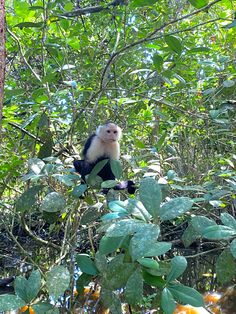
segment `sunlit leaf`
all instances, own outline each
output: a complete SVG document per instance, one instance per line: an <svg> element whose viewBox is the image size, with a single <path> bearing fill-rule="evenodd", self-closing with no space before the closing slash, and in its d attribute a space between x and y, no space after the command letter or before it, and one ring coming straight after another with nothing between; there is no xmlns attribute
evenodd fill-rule
<svg viewBox="0 0 236 314"><path fill-rule="evenodd" d="M60 194L56 192L52 192L46 195L46 196L43 200L40 207L41 209L41 210L49 212L57 212L62 210L65 208L66 204L64 197Z"/></svg>
<svg viewBox="0 0 236 314"><path fill-rule="evenodd" d="M160 186L155 179L151 178L146 178L141 181L139 192L140 192L140 199L143 204L147 210L153 217L153 218L157 219L158 214L160 209L160 204L162 199L162 195Z"/></svg>
<svg viewBox="0 0 236 314"><path fill-rule="evenodd" d="M46 275L46 286L48 290L49 295L53 297L57 300L60 296L62 296L65 291L65 290L69 288L70 278L70 274L68 270L68 269L63 266L54 266Z"/></svg>
<svg viewBox="0 0 236 314"><path fill-rule="evenodd" d="M222 213L220 216L220 218L222 222L224 225L229 227L235 230L236 232L236 219L231 215L227 213Z"/></svg>
<svg viewBox="0 0 236 314"><path fill-rule="evenodd" d="M163 221L173 219L188 211L192 208L193 202L190 198L186 197L177 197L179 198L172 199L160 207L159 213L160 217Z"/></svg>
<svg viewBox="0 0 236 314"><path fill-rule="evenodd" d="M17 310L22 307L26 305L26 303L19 297L15 295L9 294L3 294L1 295L0 296L0 311L10 311Z"/></svg>
<svg viewBox="0 0 236 314"><path fill-rule="evenodd" d="M233 229L229 227L222 225L213 225L215 226L210 226L206 228L203 232L202 236L208 239L215 240L224 239L228 239L235 235L236 235L236 230Z"/></svg>
<svg viewBox="0 0 236 314"><path fill-rule="evenodd" d="M206 6L208 4L208 0L187 0L196 8L200 8Z"/></svg>

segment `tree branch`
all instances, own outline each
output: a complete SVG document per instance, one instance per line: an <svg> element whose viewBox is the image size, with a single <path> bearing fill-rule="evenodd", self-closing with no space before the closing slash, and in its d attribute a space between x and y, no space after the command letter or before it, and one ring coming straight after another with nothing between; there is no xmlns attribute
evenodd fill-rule
<svg viewBox="0 0 236 314"><path fill-rule="evenodd" d="M192 12L174 20L172 20L167 23L165 23L161 26L149 34L144 38L140 40L134 42L122 48L113 54L112 54L105 67L103 71L101 80L100 89L101 90L103 89L105 85L105 81L106 73L117 56L130 49L136 46L155 39L158 37L152 37L158 32L163 30L169 26L174 24L180 21L188 18L192 16L196 15L201 12L207 10L212 6L221 1L222 0L216 0L201 8ZM165 35L161 35L159 38L164 36Z"/></svg>
<svg viewBox="0 0 236 314"><path fill-rule="evenodd" d="M93 7L79 8L73 11L64 13L58 16L63 17L73 17L81 15L97 13L103 11L103 10L107 10L111 7L114 7L120 5L125 5L126 3L126 1L124 0L115 0L113 1L107 5L106 6L102 5L94 6Z"/></svg>

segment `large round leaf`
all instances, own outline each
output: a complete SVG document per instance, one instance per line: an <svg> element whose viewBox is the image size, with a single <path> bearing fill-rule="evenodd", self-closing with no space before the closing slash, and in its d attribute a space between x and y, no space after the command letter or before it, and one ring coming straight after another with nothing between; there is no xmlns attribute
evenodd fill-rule
<svg viewBox="0 0 236 314"><path fill-rule="evenodd" d="M66 203L63 197L63 196L56 192L52 192L48 194L47 195L42 202L41 206L41 210L49 212L57 212L63 210L65 207Z"/></svg>
<svg viewBox="0 0 236 314"><path fill-rule="evenodd" d="M179 198L172 199L168 202L161 206L160 210L159 211L160 217L163 221L173 219L190 210L193 204L193 202L190 198L186 197L177 197Z"/></svg>

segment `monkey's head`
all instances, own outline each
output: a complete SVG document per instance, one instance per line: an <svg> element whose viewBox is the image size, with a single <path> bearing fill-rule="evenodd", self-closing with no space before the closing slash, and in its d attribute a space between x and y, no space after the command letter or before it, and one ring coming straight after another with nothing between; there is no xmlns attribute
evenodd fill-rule
<svg viewBox="0 0 236 314"><path fill-rule="evenodd" d="M98 127L96 131L96 134L102 141L107 142L114 142L119 141L119 140L121 137L122 131L120 127L113 123L108 123L104 125Z"/></svg>

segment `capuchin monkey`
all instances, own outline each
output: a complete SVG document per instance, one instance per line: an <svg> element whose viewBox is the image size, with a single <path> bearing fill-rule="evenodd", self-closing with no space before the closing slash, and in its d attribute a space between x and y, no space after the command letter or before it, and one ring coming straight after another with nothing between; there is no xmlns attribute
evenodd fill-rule
<svg viewBox="0 0 236 314"><path fill-rule="evenodd" d="M89 137L86 142L82 153L84 158L83 160L74 160L74 166L76 170L81 176L83 182L87 182L85 178L92 170L96 164L102 160L108 159L108 161L98 174L102 179L103 181L110 180L115 180L115 176L111 169L110 163L110 159L119 160L120 156L120 148L119 141L122 135L122 131L120 127L113 123L107 123L107 124L99 126L94 134ZM116 185L113 189L116 190L122 190L127 189L129 194L134 194L136 188L135 187L134 182L129 180L130 181L124 181Z"/></svg>

